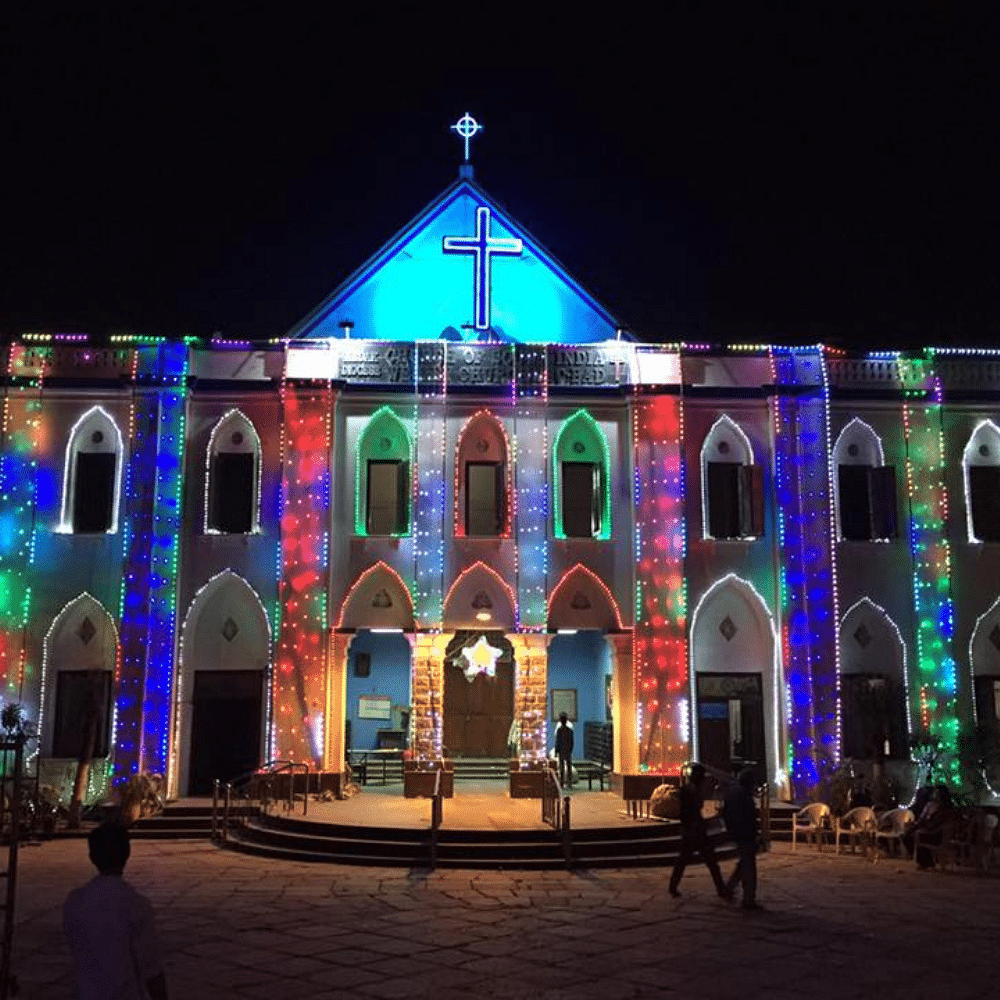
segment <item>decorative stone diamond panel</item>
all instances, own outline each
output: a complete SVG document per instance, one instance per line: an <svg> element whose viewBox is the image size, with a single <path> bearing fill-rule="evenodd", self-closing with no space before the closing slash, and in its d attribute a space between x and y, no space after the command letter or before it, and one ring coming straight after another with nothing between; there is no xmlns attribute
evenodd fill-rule
<svg viewBox="0 0 1000 1000"><path fill-rule="evenodd" d="M989 636L990 641L999 652L1000 650L1000 622L994 626L994 627Z"/></svg>
<svg viewBox="0 0 1000 1000"><path fill-rule="evenodd" d="M857 642L862 648L866 648L872 640L872 637L865 624L862 622L854 632L854 637Z"/></svg>
<svg viewBox="0 0 1000 1000"><path fill-rule="evenodd" d="M237 625L232 617L228 617L223 625L221 632L227 642L232 642L239 630Z"/></svg>
<svg viewBox="0 0 1000 1000"><path fill-rule="evenodd" d="M727 615L719 625L719 630L726 640L727 642L731 641L737 631L737 628L729 616Z"/></svg>
<svg viewBox="0 0 1000 1000"><path fill-rule="evenodd" d="M96 636L96 629L89 617L85 617L78 628L76 633L85 646Z"/></svg>

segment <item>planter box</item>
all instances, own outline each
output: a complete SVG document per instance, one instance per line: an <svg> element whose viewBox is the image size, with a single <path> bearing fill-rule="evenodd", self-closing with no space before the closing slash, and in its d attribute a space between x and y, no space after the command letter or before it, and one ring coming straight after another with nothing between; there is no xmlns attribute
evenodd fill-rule
<svg viewBox="0 0 1000 1000"><path fill-rule="evenodd" d="M509 793L511 798L528 798L541 799L543 795L545 770L548 765L531 765L523 768L518 760L514 759L510 761L510 778Z"/></svg>
<svg viewBox="0 0 1000 1000"><path fill-rule="evenodd" d="M441 792L443 797L450 798L454 796L454 762L448 758L442 761L430 762L404 761L404 798L433 797L436 775L441 770Z"/></svg>

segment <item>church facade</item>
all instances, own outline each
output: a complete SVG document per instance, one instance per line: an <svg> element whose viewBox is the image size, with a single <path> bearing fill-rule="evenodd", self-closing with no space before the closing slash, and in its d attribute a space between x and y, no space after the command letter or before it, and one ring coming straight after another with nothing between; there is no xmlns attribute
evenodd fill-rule
<svg viewBox="0 0 1000 1000"><path fill-rule="evenodd" d="M1000 687L1000 358L986 351L842 354L818 347L640 344L465 172L463 176L283 338L261 343L122 340L97 349L78 337L25 337L6 346L0 506L0 656L5 702L19 702L37 725L42 779L66 789L83 750L93 754L90 796L104 795L113 779L136 772L165 773L170 795L186 795L275 759L306 761L339 784L348 750L402 745L427 766L446 757L513 758L527 768L550 752L554 720L566 710L578 730L577 757L603 746L617 774L674 773L692 757L725 769L751 764L784 795L805 796L844 758L885 761L902 785L913 781L909 739L927 730L955 754L964 730L979 723L997 734Z"/></svg>

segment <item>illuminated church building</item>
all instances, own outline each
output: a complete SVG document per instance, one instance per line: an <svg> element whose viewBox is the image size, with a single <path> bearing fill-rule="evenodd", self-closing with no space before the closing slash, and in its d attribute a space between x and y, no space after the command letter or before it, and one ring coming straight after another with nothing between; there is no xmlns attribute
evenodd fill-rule
<svg viewBox="0 0 1000 1000"><path fill-rule="evenodd" d="M206 792L212 782L276 758L306 761L339 788L347 751L405 744L419 765L455 757L514 759L526 771L549 752L559 709L575 718L578 758L606 748L615 774L674 773L691 757L728 769L753 761L780 795L803 797L841 759L886 756L890 770L908 776L908 736L926 727L954 748L961 726L996 720L1000 694L1000 359L979 351L843 355L816 347L641 344L475 182L467 165L456 181L284 337L261 343L121 340L98 350L77 337L26 337L6 347L0 535L0 635L5 702L19 701L38 727L44 781L71 783L89 717L98 716L90 796L103 795L113 778L137 771L166 773L171 796Z"/></svg>

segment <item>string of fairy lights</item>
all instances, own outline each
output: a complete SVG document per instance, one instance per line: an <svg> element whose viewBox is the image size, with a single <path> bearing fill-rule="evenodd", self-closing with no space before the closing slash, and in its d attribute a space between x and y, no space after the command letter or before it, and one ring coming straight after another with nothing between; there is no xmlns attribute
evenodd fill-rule
<svg viewBox="0 0 1000 1000"><path fill-rule="evenodd" d="M417 630L433 638L443 631L450 575L446 570L447 538L462 536L460 464L475 457L466 449L478 435L502 441L506 506L502 537L515 540L515 580L498 580L513 606L515 633L546 633L551 602L577 567L572 565L550 588L550 544L561 537L561 461L593 460L602 468L598 542L626 529L627 519L612 509L612 453L600 421L587 408L570 409L551 437L548 346L519 345L513 352L508 415L485 407L473 412L448 453L448 368L445 344L416 344L412 406L375 406L353 457L358 478L373 444L390 436L409 465L406 566L390 567L412 598ZM170 759L177 664L177 608L191 343L131 337L113 348L129 357L121 449L121 578L112 722L115 775L166 770ZM779 754L795 789L814 785L839 760L841 731L836 518L828 353L823 348L791 349L753 344L729 349L768 357L773 379L774 489L780 567L775 615L782 668L775 688L789 741ZM688 558L684 399L664 383L631 389L631 448L634 512L635 596L632 659L640 766L652 772L675 772L696 748L685 567ZM292 378L285 374L278 389L282 407L280 508L270 734L272 755L324 764L329 625L333 386L329 378ZM920 357L892 354L901 389L915 626L908 687L915 724L937 736L957 761L962 685L956 660L942 382L933 350ZM35 592L34 551L40 488L48 489L38 463L51 431L41 395L54 352L83 349L84 339L28 338L8 348L0 462L0 670L6 699L45 702L48 679L28 634ZM425 753L440 753L443 642L432 641L425 659L432 674L425 722L436 735ZM531 747L545 746L546 712L532 708ZM364 483L356 477L354 527L364 536ZM677 356L703 351L703 344L671 348Z"/></svg>

